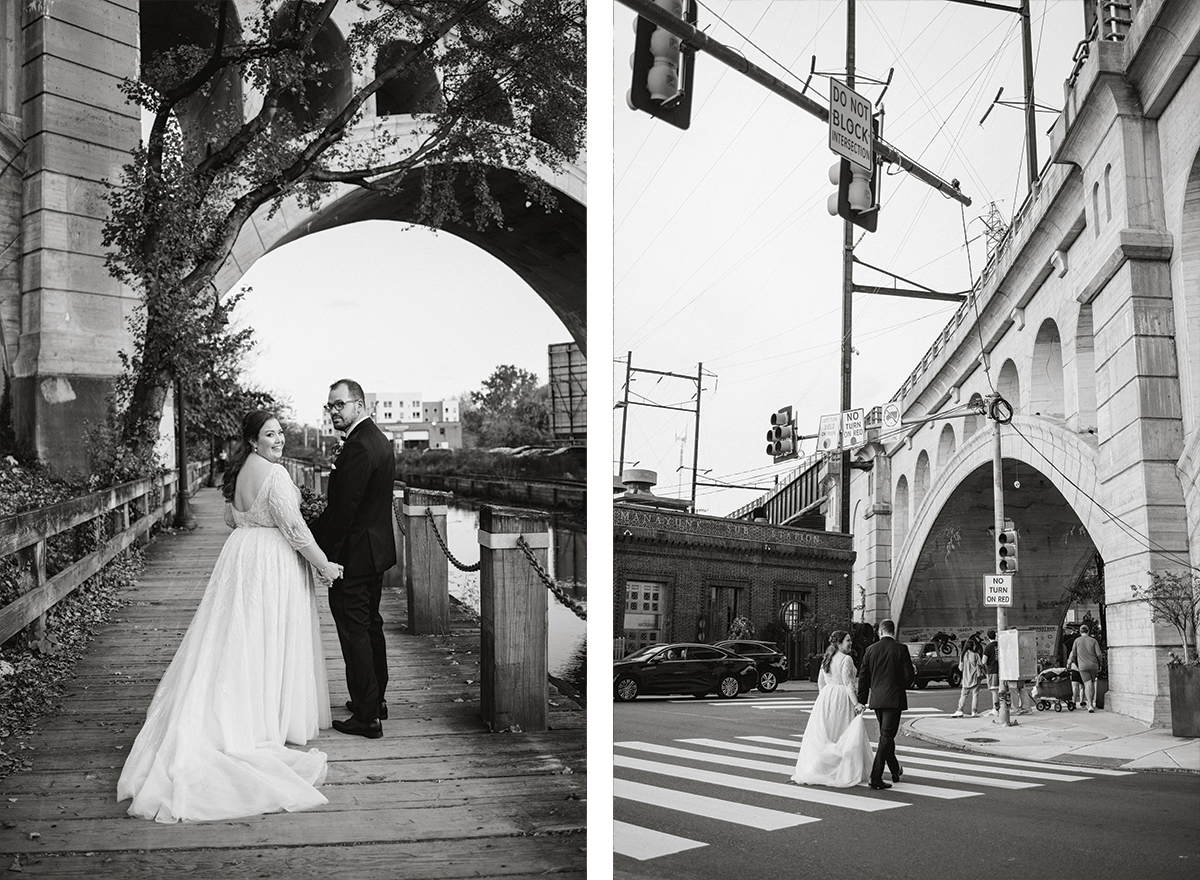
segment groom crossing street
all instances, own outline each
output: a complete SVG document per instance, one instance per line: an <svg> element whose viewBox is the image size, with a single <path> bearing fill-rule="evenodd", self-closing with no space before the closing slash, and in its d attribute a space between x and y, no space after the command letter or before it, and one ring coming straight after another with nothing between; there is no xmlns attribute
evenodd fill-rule
<svg viewBox="0 0 1200 880"><path fill-rule="evenodd" d="M895 755L895 737L899 729L902 712L908 708L906 690L915 673L907 648L895 640L896 627L892 619L883 619L877 627L880 640L866 649L859 673L857 695L859 703L867 705L875 711L879 726L879 739L868 786L876 791L892 787L882 779L885 765L891 771L893 782L900 782L903 770Z"/></svg>
<svg viewBox="0 0 1200 880"><path fill-rule="evenodd" d="M359 383L345 378L330 386L326 407L334 428L346 436L330 477L327 507L311 526L321 550L344 567L344 576L329 587L329 601L345 663L351 719L333 721L334 728L343 733L374 738L382 737L381 720L388 718L384 692L389 682L381 613L382 574L396 563L392 504L395 464L391 442L368 416L365 395Z"/></svg>

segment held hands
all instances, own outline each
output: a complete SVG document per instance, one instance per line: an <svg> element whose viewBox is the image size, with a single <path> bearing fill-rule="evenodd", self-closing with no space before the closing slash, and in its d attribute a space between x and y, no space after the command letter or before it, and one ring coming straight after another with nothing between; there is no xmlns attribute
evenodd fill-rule
<svg viewBox="0 0 1200 880"><path fill-rule="evenodd" d="M318 577L326 586L331 585L334 581L342 578L344 574L343 566L331 561L327 561L324 566L318 569Z"/></svg>

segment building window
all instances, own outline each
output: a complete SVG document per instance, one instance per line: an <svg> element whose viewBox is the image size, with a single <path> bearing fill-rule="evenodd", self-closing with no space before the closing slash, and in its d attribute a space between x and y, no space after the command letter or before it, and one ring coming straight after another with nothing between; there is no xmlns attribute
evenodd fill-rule
<svg viewBox="0 0 1200 880"><path fill-rule="evenodd" d="M629 653L662 640L662 609L665 605L665 583L629 580L626 584L625 610L623 632L625 653Z"/></svg>

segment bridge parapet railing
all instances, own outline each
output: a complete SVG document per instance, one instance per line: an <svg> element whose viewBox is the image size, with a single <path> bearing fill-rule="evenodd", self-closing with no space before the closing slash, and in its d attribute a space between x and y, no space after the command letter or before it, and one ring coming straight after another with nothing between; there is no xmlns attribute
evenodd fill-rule
<svg viewBox="0 0 1200 880"><path fill-rule="evenodd" d="M50 505L0 518L0 585L16 583L15 598L0 604L0 645L32 624L31 642L43 650L51 649L45 614L134 543L145 544L152 527L174 515L176 507L177 470L162 475L129 482ZM188 469L188 482L193 490L208 474L208 463L192 462Z"/></svg>

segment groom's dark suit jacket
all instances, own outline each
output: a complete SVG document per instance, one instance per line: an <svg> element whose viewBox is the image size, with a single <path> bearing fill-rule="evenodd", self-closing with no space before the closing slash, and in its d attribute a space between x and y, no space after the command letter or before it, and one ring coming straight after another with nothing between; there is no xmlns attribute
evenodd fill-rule
<svg viewBox="0 0 1200 880"><path fill-rule="evenodd" d="M360 577L383 573L397 562L393 532L393 489L395 469L394 454L391 442L371 419L364 419L347 435L329 480L327 507L311 526L315 539L328 558L342 565L346 577Z"/></svg>
<svg viewBox="0 0 1200 880"><path fill-rule="evenodd" d="M884 637L866 649L859 673L857 700L873 709L907 709L906 689L914 674L914 668L907 648L891 637Z"/></svg>

